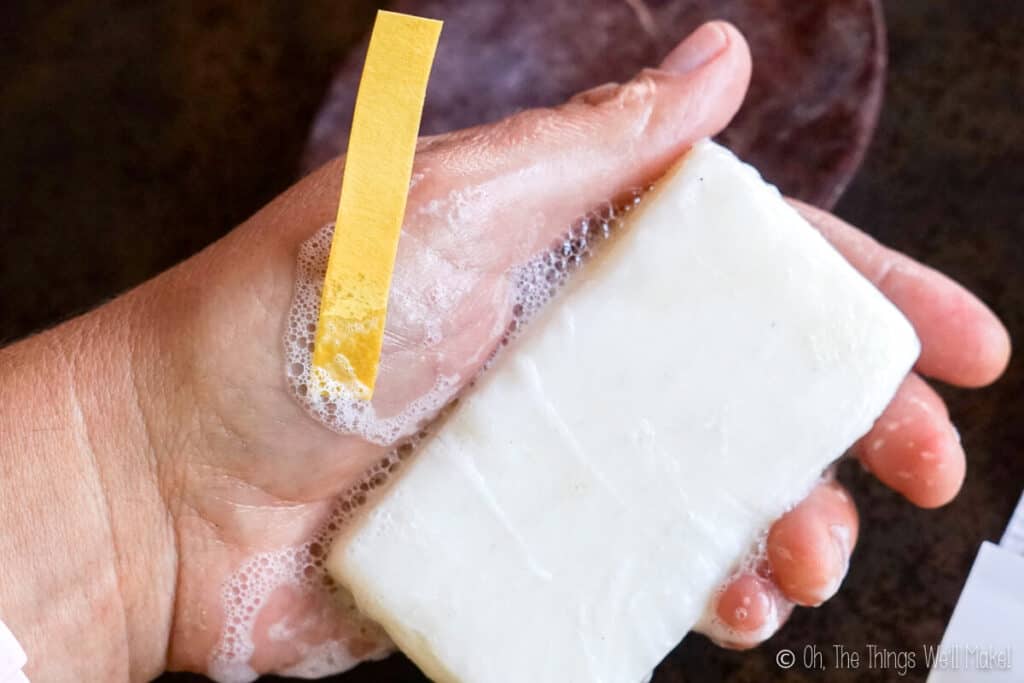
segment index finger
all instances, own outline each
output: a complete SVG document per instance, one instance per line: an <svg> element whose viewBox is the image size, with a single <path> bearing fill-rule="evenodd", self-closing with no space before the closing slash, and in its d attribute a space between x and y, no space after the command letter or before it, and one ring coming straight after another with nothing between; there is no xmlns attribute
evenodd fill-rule
<svg viewBox="0 0 1024 683"><path fill-rule="evenodd" d="M919 373L959 386L980 387L995 381L1008 365L1011 345L1007 330L991 310L973 294L947 276L881 244L866 234L829 213L794 200L790 200L806 219L859 271L905 314L919 336L922 348L916 367Z"/></svg>

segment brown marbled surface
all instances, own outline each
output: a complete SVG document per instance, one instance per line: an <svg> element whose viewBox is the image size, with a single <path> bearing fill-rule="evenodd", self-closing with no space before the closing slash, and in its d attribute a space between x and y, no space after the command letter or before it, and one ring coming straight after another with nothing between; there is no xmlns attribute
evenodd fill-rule
<svg viewBox="0 0 1024 683"><path fill-rule="evenodd" d="M9 0L0 5L0 245L0 339L16 338L102 301L194 252L231 228L288 185L295 175L307 128L337 65L368 23L374 3L367 0L262 3L69 1L52 3ZM863 168L836 211L881 239L957 277L982 295L1007 322L1016 340L1024 339L1024 124L1020 103L1024 92L1024 3L950 0L886 0L891 67L879 129ZM708 681L924 681L921 665L900 680L892 669L836 670L831 647L836 642L865 654L868 642L892 649L915 649L920 665L922 644L938 641L981 539L997 538L1024 484L1024 359L1017 358L1001 383L979 392L942 389L962 432L970 463L966 487L955 503L939 511L916 511L851 466L843 469L863 512L863 532L848 579L839 595L819 610L799 610L783 631L757 651L734 653L718 650L699 637L690 637L658 670L656 683ZM396 683L422 680L408 663L398 660L363 667L338 681ZM801 650L808 644L822 649L826 671L780 671L773 660L779 647ZM167 676L166 682L192 680L190 676Z"/></svg>

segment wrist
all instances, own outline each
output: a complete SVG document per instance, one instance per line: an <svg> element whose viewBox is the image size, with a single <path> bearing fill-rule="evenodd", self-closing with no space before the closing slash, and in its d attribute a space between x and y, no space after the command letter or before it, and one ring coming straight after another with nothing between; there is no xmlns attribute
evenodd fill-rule
<svg viewBox="0 0 1024 683"><path fill-rule="evenodd" d="M175 562L173 529L161 491L140 393L150 371L129 353L140 342L130 296L0 352L0 384L5 395L0 403L0 461L4 484L0 513L5 562L0 567L0 613L28 651L27 674L40 680L146 680L163 670L174 600Z"/></svg>

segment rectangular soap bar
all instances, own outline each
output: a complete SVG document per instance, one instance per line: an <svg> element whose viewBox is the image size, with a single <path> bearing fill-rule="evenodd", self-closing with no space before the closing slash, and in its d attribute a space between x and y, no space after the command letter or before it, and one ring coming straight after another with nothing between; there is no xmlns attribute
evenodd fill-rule
<svg viewBox="0 0 1024 683"><path fill-rule="evenodd" d="M328 566L366 614L382 624L401 649L435 681L469 683L638 683L696 624L710 598L771 523L808 493L824 469L870 428L918 356L918 340L905 318L747 165L707 140L696 145L630 216L622 234L578 274L485 375L386 493L332 549Z"/></svg>

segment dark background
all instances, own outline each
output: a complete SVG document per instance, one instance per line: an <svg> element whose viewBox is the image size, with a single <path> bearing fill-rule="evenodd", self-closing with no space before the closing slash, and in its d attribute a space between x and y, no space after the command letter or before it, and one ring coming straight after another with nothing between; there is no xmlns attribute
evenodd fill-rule
<svg viewBox="0 0 1024 683"><path fill-rule="evenodd" d="M310 121L339 60L367 28L377 3L361 0L260 3L71 1L60 3L3 0L0 11L0 341L11 341L95 305L186 257L225 233L292 182ZM979 293L1006 321L1015 339L1024 339L1024 104L1024 1L890 0L885 5L890 41L890 72L879 130L861 172L836 211L889 244L948 273ZM938 642L981 539L997 539L1024 485L1024 360L1017 358L999 384L979 392L940 388L961 430L970 463L965 490L953 504L939 511L915 510L848 463L841 474L854 489L863 517L861 540L843 591L820 610L799 609L780 634L752 653L730 653L692 636L657 670L656 683L691 681L849 681L897 679L893 670L836 671L831 647L836 642L865 654L867 644L917 652L919 666L903 680L924 680L921 646ZM828 672L780 671L773 660L779 647L801 651L809 643L822 649ZM397 660L361 667L343 681L422 681L411 664Z"/></svg>

